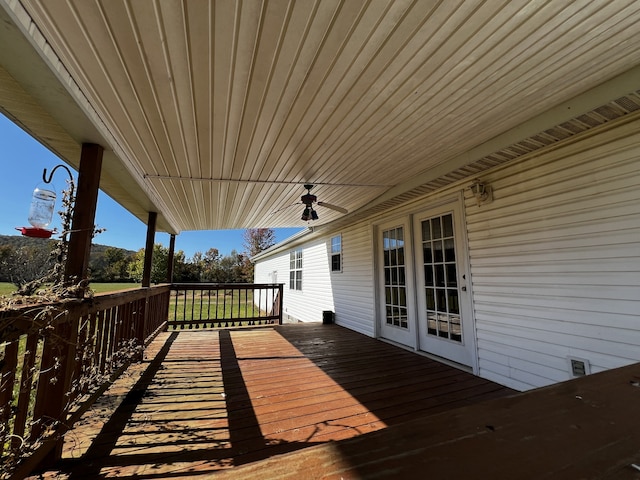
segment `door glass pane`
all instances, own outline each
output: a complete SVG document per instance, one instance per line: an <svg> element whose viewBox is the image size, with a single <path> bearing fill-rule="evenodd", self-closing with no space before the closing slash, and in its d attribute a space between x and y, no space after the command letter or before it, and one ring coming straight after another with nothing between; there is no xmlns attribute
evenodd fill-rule
<svg viewBox="0 0 640 480"><path fill-rule="evenodd" d="M425 286L432 286L434 285L433 272L433 266L431 265L425 264L424 266Z"/></svg>
<svg viewBox="0 0 640 480"><path fill-rule="evenodd" d="M430 263L433 261L432 248L431 242L426 242L423 246L423 254L424 262L426 263Z"/></svg>
<svg viewBox="0 0 640 480"><path fill-rule="evenodd" d="M433 261L436 262L441 262L444 260L443 251L443 245L442 241L434 241L433 244L434 251L433 254Z"/></svg>
<svg viewBox="0 0 640 480"><path fill-rule="evenodd" d="M430 222L422 222L422 236L423 240L426 240L432 238L431 236L430 227Z"/></svg>
<svg viewBox="0 0 640 480"><path fill-rule="evenodd" d="M382 244L384 249L383 256L384 262L385 298L386 324L406 329L408 328L406 288L406 279L404 251L404 237L402 226L384 231Z"/></svg>
<svg viewBox="0 0 640 480"><path fill-rule="evenodd" d="M442 217L443 237L453 237L454 233L453 232L453 221L452 214L447 214Z"/></svg>
<svg viewBox="0 0 640 480"><path fill-rule="evenodd" d="M455 250L454 241L453 237L448 239L444 240L444 261L447 262L455 262Z"/></svg>
<svg viewBox="0 0 640 480"><path fill-rule="evenodd" d="M446 272L446 286L452 288L457 287L456 268L455 264L447 264L446 266L445 264Z"/></svg>
<svg viewBox="0 0 640 480"><path fill-rule="evenodd" d="M426 288L425 292L426 296L426 302L427 310L430 311L434 311L436 310L435 301L435 289L431 288Z"/></svg>
<svg viewBox="0 0 640 480"><path fill-rule="evenodd" d="M442 238L442 233L441 228L440 217L436 217L432 219L431 223L432 229L432 233L431 238L434 239L438 239Z"/></svg>
<svg viewBox="0 0 640 480"><path fill-rule="evenodd" d="M424 289L427 325L427 334L455 341L462 342L462 330L460 313L455 246L453 215L450 213L445 215L435 217L421 222L424 281Z"/></svg>

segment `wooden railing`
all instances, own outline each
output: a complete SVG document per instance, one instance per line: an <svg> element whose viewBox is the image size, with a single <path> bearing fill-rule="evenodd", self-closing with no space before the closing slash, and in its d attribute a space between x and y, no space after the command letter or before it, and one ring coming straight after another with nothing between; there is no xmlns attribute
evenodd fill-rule
<svg viewBox="0 0 640 480"><path fill-rule="evenodd" d="M194 284L185 283L172 285L168 322L168 329L228 328L264 326L282 323L282 300L283 286L279 284Z"/></svg>
<svg viewBox="0 0 640 480"><path fill-rule="evenodd" d="M144 347L157 333L166 327L170 293L170 285L100 295L88 300L70 300L53 304L27 306L0 312L0 447L2 454L2 478L21 478L41 462L55 461L61 451L61 437L120 372L133 360L141 358Z"/></svg>

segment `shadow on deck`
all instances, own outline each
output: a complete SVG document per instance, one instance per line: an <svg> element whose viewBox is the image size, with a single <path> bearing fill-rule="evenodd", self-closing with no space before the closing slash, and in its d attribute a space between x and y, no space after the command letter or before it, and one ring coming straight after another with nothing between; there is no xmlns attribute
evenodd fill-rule
<svg viewBox="0 0 640 480"><path fill-rule="evenodd" d="M147 349L145 362L134 366L106 393L65 438L64 456L56 471L44 475L59 478L185 478L204 475L327 442L347 439L429 415L512 394L511 390L437 362L333 325L288 325L250 330L167 332L160 335Z"/></svg>

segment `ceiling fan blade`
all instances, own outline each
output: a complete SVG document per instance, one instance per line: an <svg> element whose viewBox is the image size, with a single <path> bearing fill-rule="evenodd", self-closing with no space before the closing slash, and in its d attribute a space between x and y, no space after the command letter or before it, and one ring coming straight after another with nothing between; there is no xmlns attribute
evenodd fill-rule
<svg viewBox="0 0 640 480"><path fill-rule="evenodd" d="M348 210L342 207L331 204L324 202L319 201L317 204L324 207L346 214L348 213Z"/></svg>

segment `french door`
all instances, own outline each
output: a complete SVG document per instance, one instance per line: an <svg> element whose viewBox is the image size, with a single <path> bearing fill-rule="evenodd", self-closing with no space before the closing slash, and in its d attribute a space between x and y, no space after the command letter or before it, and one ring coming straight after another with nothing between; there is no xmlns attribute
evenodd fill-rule
<svg viewBox="0 0 640 480"><path fill-rule="evenodd" d="M471 303L468 287L467 271L462 219L459 203L455 202L414 216L414 231L417 295L418 349L469 366L473 365L474 351L474 340L471 313Z"/></svg>
<svg viewBox="0 0 640 480"><path fill-rule="evenodd" d="M380 334L383 338L468 366L473 366L475 357L473 329L465 246L465 239L460 202L453 202L420 212L401 220L378 225L378 255Z"/></svg>
<svg viewBox="0 0 640 480"><path fill-rule="evenodd" d="M407 240L407 236L410 232L410 224L408 220L379 226L378 233L379 252L380 302L379 310L381 314L381 337L415 348L417 339L416 334L415 303L413 299L413 285L410 244Z"/></svg>

